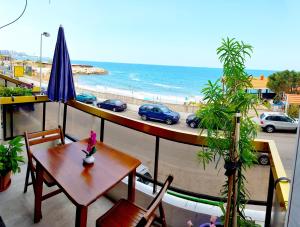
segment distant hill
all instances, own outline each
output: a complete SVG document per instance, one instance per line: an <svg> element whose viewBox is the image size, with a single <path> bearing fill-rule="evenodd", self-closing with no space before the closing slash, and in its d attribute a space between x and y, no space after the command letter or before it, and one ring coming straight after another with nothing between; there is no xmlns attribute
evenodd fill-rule
<svg viewBox="0 0 300 227"><path fill-rule="evenodd" d="M20 52L11 50L0 50L0 55L6 55L10 56L14 59L20 60L24 60L39 61L39 56L35 56L29 55L24 52ZM42 60L44 62L50 62L51 60L51 58L47 57L43 57Z"/></svg>

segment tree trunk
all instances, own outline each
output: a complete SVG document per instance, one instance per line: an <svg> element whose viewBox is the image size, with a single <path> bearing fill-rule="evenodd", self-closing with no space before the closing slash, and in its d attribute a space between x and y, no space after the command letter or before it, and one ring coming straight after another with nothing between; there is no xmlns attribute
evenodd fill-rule
<svg viewBox="0 0 300 227"><path fill-rule="evenodd" d="M238 187L237 180L237 169L235 169L233 173L233 174L228 177L228 185L227 202L225 220L224 227L229 227L229 223L231 227L237 227L237 212L238 208L237 203ZM238 162L239 158L238 153L239 148L240 126L240 118L241 114L239 112L236 114L235 123L235 130L233 133L232 138L233 140L232 147L230 150L230 160L235 163ZM230 221L231 218L231 223Z"/></svg>

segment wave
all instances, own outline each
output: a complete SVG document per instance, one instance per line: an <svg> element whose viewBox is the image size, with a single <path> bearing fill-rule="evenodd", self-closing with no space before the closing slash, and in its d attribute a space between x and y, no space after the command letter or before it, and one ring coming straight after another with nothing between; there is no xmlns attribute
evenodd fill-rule
<svg viewBox="0 0 300 227"><path fill-rule="evenodd" d="M188 101L197 101L195 102L201 101L203 97L201 96L191 96L187 97L183 96L167 95L163 95L156 93L145 92L141 91L137 91L122 89L115 88L98 85L94 86L82 85L77 86L82 89L88 90L92 92L96 92L103 93L114 94L129 97L135 98L147 101L151 101L164 103L181 104Z"/></svg>
<svg viewBox="0 0 300 227"><path fill-rule="evenodd" d="M159 83L155 83L152 85L159 87L167 88L182 89L182 87L175 86L169 85Z"/></svg>
<svg viewBox="0 0 300 227"><path fill-rule="evenodd" d="M134 81L140 81L142 80L137 77L138 75L139 74L131 73L130 72L129 77L130 79Z"/></svg>

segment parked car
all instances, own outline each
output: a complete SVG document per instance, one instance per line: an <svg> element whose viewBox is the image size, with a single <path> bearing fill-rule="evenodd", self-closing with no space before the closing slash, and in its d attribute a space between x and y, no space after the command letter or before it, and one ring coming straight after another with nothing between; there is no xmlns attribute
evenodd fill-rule
<svg viewBox="0 0 300 227"><path fill-rule="evenodd" d="M118 110L118 112L126 110L127 106L128 105L120 100L114 99L109 99L107 100L106 100L102 102L98 102L97 105L100 108L111 110L115 112L117 112Z"/></svg>
<svg viewBox="0 0 300 227"><path fill-rule="evenodd" d="M136 172L149 178L153 178L148 167L145 166L141 164L141 165L138 166L136 170ZM147 185L148 185L151 183L147 180L137 176L137 181L138 181Z"/></svg>
<svg viewBox="0 0 300 227"><path fill-rule="evenodd" d="M269 133L271 133L275 131L276 130L297 130L298 124L298 120L295 119L290 117L284 113L276 112L265 112L261 114L259 118L256 122L259 124L262 129Z"/></svg>
<svg viewBox="0 0 300 227"><path fill-rule="evenodd" d="M258 154L258 163L261 165L268 165L270 163L268 154Z"/></svg>
<svg viewBox="0 0 300 227"><path fill-rule="evenodd" d="M89 104L93 104L97 99L96 96L92 95L94 94L86 93L81 93L77 95L76 96L76 100L81 102Z"/></svg>
<svg viewBox="0 0 300 227"><path fill-rule="evenodd" d="M144 104L139 108L139 112L138 113L144 121L148 120L153 120L160 121L164 122L169 125L177 123L179 121L180 117L179 113L175 112L171 110L167 107L163 105L159 104Z"/></svg>
<svg viewBox="0 0 300 227"><path fill-rule="evenodd" d="M197 128L199 126L200 122L200 118L196 116L198 115L194 114L191 114L186 118L186 122L189 127L193 128Z"/></svg>

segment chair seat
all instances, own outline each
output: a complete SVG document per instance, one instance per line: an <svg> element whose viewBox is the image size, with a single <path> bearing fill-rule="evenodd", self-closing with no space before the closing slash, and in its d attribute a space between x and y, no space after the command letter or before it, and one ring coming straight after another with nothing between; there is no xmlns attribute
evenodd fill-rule
<svg viewBox="0 0 300 227"><path fill-rule="evenodd" d="M110 226L117 227L131 227L136 226L146 212L145 210L139 207L125 199L121 199L118 203L115 204L113 208L112 208L105 214L99 218L97 219L96 224L97 227L106 227Z"/></svg>
<svg viewBox="0 0 300 227"><path fill-rule="evenodd" d="M43 180L45 184L49 187L55 186L56 184L53 178L46 172L44 172L43 175ZM36 170L36 168L34 164L33 168L35 172Z"/></svg>
<svg viewBox="0 0 300 227"><path fill-rule="evenodd" d="M55 182L54 180L48 173L44 172L43 174L44 182L48 187L51 187L57 184Z"/></svg>

